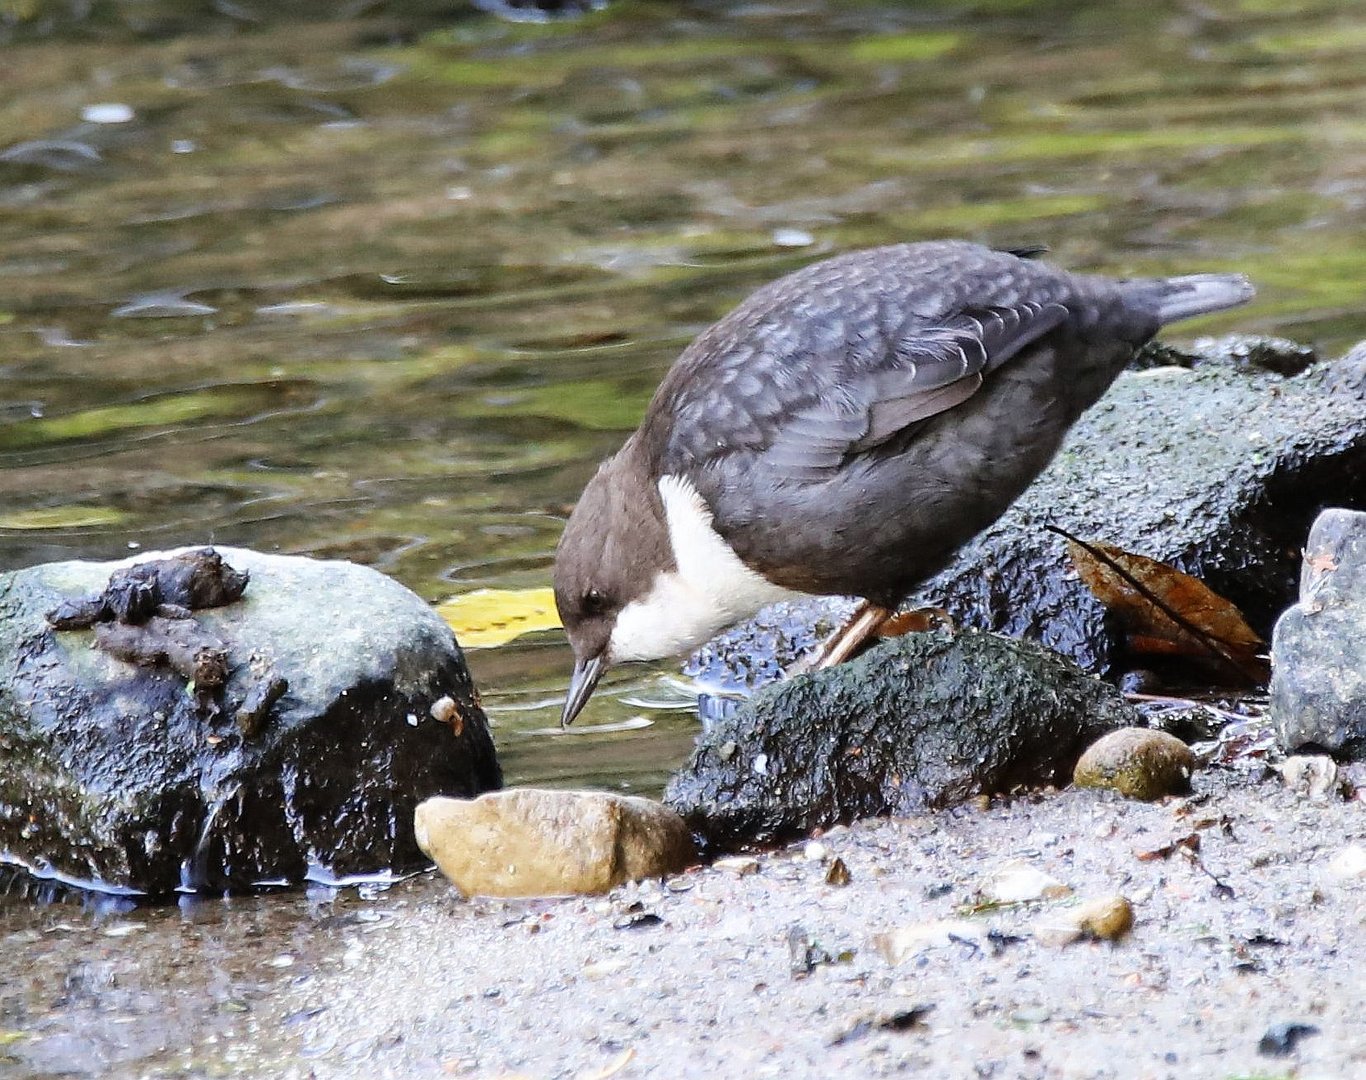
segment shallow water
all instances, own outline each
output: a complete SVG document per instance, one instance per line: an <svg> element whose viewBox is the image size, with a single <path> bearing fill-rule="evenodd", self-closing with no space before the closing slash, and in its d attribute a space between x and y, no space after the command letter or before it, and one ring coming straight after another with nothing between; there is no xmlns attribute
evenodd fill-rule
<svg viewBox="0 0 1366 1080"><path fill-rule="evenodd" d="M1366 22L1352 0L1220 0L1133 5L987 0L967 8L945 3L621 4L577 21L514 25L437 3L321 5L236 2L192 10L169 0L82 5L24 0L0 5L0 567L209 541L360 560L395 576L432 601L469 588L545 585L559 525L586 477L636 422L659 376L691 336L761 283L829 252L881 242L960 235L1002 246L1047 243L1065 266L1120 274L1242 268L1262 289L1255 306L1181 329L1187 336L1236 328L1314 341L1329 355L1366 334ZM0 898L0 1075L184 1070L181 1026L253 1055L252 996L289 975L273 965L334 910L301 894L126 914L33 904L24 889ZM653 674L619 673L570 738L551 737L569 661L561 638L552 634L472 655L510 782L592 783L653 792L690 745L694 718L651 707L666 691ZM197 959L182 970L140 969L118 934L160 960L184 947ZM651 726L603 734L590 729L641 715ZM347 919L385 904L344 893Z"/></svg>

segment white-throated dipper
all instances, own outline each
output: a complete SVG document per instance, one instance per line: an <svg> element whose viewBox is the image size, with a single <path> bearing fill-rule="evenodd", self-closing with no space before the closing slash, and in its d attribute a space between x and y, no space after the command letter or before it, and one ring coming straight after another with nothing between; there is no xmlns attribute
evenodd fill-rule
<svg viewBox="0 0 1366 1080"><path fill-rule="evenodd" d="M824 646L818 667L846 658L914 588L943 568L960 546L1000 516L1051 459L1067 431L1163 324L1245 303L1255 291L1240 274L1124 280L1075 275L1025 257L964 242L896 244L842 255L797 271L762 288L690 344L663 379L639 427L590 480L566 525L555 559L553 592L576 660L561 723L573 722L609 664L679 655L769 603L798 594L851 595L866 601L851 621Z"/></svg>

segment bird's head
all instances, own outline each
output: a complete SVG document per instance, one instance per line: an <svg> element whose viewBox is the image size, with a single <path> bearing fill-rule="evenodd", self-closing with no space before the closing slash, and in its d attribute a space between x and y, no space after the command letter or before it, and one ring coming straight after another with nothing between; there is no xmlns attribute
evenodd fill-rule
<svg viewBox="0 0 1366 1080"><path fill-rule="evenodd" d="M562 724L571 723L589 699L605 669L622 660L656 659L671 654L666 647L657 648L632 630L643 611L655 616L651 594L660 576L673 570L673 557L658 491L644 471L634 466L628 448L602 465L585 489L567 523L555 555L554 590L557 608L574 654L574 669L562 716Z"/></svg>

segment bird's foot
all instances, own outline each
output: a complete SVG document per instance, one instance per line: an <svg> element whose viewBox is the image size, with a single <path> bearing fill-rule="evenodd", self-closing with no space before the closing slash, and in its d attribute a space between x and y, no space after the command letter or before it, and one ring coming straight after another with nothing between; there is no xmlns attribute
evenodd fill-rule
<svg viewBox="0 0 1366 1080"><path fill-rule="evenodd" d="M954 619L943 608L927 608L898 613L866 601L861 603L848 620L819 646L798 659L784 670L783 679L790 679L798 675L828 668L843 662L864 650L874 638L887 639L914 632L923 632L946 628L955 629Z"/></svg>
<svg viewBox="0 0 1366 1080"><path fill-rule="evenodd" d="M847 659L876 634L879 628L893 613L888 609L864 600L847 621L818 647L797 660L784 671L784 678L789 679L798 675L831 667Z"/></svg>
<svg viewBox="0 0 1366 1080"><path fill-rule="evenodd" d="M956 624L950 613L944 608L931 607L891 613L876 630L876 635L882 639L889 639L915 632L926 632L943 629L951 631L956 630Z"/></svg>

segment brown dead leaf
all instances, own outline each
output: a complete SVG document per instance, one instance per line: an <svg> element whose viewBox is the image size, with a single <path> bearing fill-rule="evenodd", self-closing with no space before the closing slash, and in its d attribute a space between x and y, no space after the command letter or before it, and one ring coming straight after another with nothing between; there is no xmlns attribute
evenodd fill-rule
<svg viewBox="0 0 1366 1080"><path fill-rule="evenodd" d="M1154 849L1136 852L1136 857L1141 861L1154 861L1167 859L1177 852L1188 855L1193 855L1199 852L1201 842L1201 838L1198 832L1192 832L1187 835L1177 838L1166 844Z"/></svg>
<svg viewBox="0 0 1366 1080"><path fill-rule="evenodd" d="M1168 565L1109 544L1080 540L1057 528L1049 527L1067 540L1069 554L1081 578L1100 602L1120 620L1126 631L1128 647L1136 654L1175 656L1213 660L1242 679L1261 686L1270 678L1264 642L1246 621L1236 606L1210 589L1205 583Z"/></svg>

